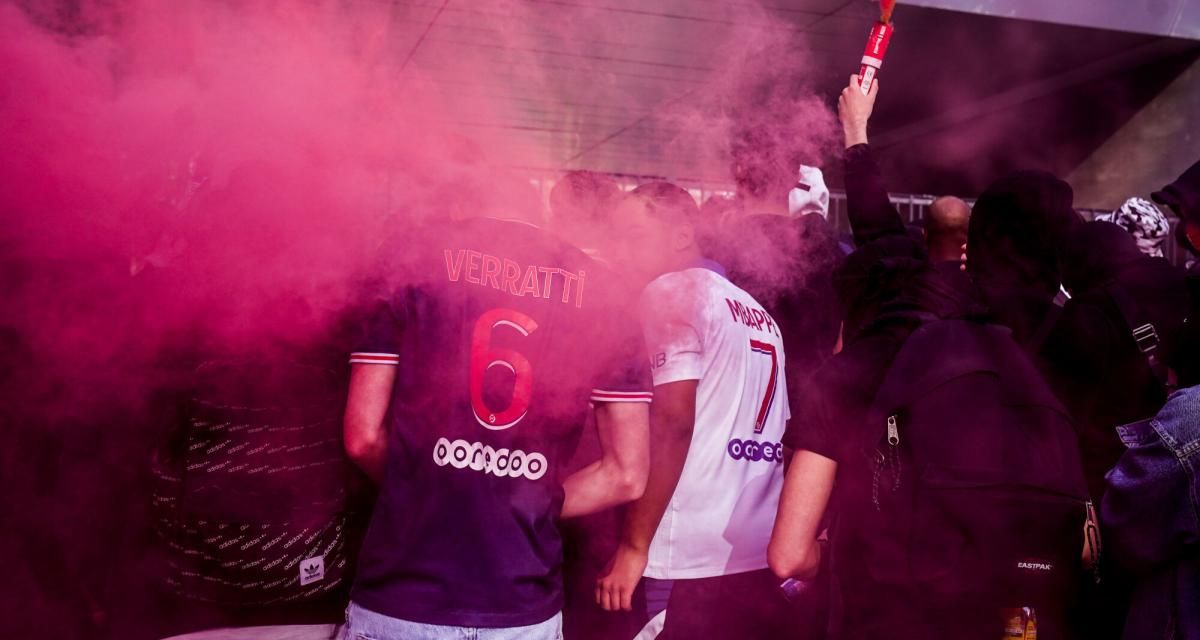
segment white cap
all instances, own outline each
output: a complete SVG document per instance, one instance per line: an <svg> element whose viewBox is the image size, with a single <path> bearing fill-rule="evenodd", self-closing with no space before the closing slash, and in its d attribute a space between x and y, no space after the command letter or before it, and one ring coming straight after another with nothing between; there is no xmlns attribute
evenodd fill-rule
<svg viewBox="0 0 1200 640"><path fill-rule="evenodd" d="M823 218L828 219L830 194L820 169L812 166L800 165L799 170L798 185L789 192L788 199L788 207L790 215L804 215L814 213L820 214Z"/></svg>

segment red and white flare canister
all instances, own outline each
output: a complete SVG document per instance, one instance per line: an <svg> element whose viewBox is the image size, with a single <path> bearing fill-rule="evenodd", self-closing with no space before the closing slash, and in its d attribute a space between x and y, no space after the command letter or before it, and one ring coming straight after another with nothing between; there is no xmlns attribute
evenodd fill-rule
<svg viewBox="0 0 1200 640"><path fill-rule="evenodd" d="M869 93L878 71L881 67L894 30L894 26L891 21L891 15L896 3L895 0L881 0L881 19L873 25L861 62L860 73L860 87L865 95Z"/></svg>

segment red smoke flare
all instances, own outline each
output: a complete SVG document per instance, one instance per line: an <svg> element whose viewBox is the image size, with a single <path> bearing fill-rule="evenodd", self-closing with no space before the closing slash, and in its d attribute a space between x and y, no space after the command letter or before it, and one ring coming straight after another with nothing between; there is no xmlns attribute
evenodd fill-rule
<svg viewBox="0 0 1200 640"><path fill-rule="evenodd" d="M880 17L880 21L886 24L890 24L892 14L895 8L896 0L880 0L881 12Z"/></svg>

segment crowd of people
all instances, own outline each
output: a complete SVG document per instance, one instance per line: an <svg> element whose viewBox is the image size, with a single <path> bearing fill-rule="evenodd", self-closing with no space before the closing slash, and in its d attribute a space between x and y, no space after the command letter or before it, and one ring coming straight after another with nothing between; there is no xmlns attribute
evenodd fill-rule
<svg viewBox="0 0 1200 640"><path fill-rule="evenodd" d="M1134 197L1111 215L1087 222L1074 210L1071 186L1051 174L1028 171L1000 177L973 202L939 197L920 227L907 226L891 202L867 135L879 83L865 96L853 76L839 99L850 237L839 236L828 218L829 192L817 168L781 171L736 157L737 197L698 203L680 186L653 181L626 192L606 176L578 170L565 175L550 193L549 211L508 211L441 221L387 244L348 341L349 379L325 371L207 368L208 380L194 396L182 468L223 468L227 484L209 486L160 472L164 535L181 559L172 578L176 590L212 604L241 597L251 604L333 602L343 620L309 625L294 615L239 629L228 623L186 638L506 639L1009 638L1200 638L1200 340L1200 276L1161 257L1171 226L1155 202ZM348 473L328 438L329 390L347 387L340 445L369 482L366 536L355 542ZM1152 197L1178 216L1178 241L1193 254L1200 249L1199 163ZM304 409L254 409L282 392L302 395ZM252 453L283 452L267 488ZM230 530L218 521L262 521L262 504L272 506L271 524ZM294 425L282 431L232 427L258 421ZM225 502L256 505L253 517L233 515ZM254 380L235 389L215 381Z"/></svg>

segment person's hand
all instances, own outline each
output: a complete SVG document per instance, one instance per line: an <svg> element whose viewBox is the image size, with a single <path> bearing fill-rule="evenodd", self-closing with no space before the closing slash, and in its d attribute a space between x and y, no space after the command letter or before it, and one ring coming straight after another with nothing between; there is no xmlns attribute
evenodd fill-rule
<svg viewBox="0 0 1200 640"><path fill-rule="evenodd" d="M597 602L605 611L632 610L632 595L642 577L648 562L647 552L622 544L615 555L608 574L598 581L596 587Z"/></svg>
<svg viewBox="0 0 1200 640"><path fill-rule="evenodd" d="M878 78L873 82L870 91L867 95L863 95L860 85L860 77L854 73L850 78L848 86L843 90L838 102L838 112L843 128L846 149L858 144L867 143L867 127L874 105L879 88Z"/></svg>

